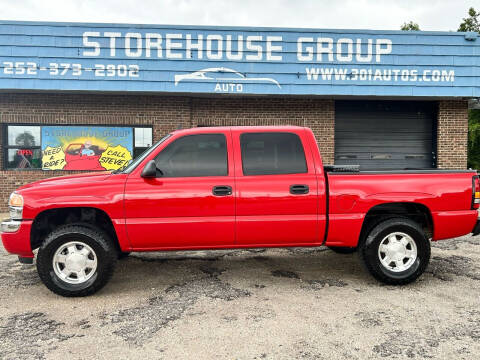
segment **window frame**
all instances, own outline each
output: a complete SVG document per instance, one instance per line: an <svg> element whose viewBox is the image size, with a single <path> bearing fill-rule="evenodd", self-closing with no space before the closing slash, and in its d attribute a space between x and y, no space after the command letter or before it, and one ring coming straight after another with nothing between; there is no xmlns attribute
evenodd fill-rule
<svg viewBox="0 0 480 360"><path fill-rule="evenodd" d="M211 175L189 176L157 176L157 178L173 179L184 178L196 178L209 177L207 178L216 177L228 177L230 172L229 164L229 151L228 138L226 134L222 132L211 132L207 133L188 134L174 139L170 142L160 151L154 156L152 160L156 162L157 157L161 155L168 147L172 145L176 142L182 139L189 137L197 136L214 135L222 135L225 141L226 163L226 174L218 175Z"/></svg>
<svg viewBox="0 0 480 360"><path fill-rule="evenodd" d="M79 127L83 126L88 127L128 127L133 129L133 151L135 154L135 128L148 128L152 129L152 146L155 144L154 137L153 125L129 124L90 124L86 123L74 124L44 123L33 123L14 122L10 123L3 123L1 131L2 141L1 151L3 151L2 158L2 171L48 171L41 168L8 168L8 149L18 149L18 146L8 146L8 126L36 126L40 127L40 146L31 147L31 149L41 149L42 145L42 126L65 126L67 127L72 126ZM69 170L57 170L68 174ZM92 170L75 170L75 172L82 171L88 172ZM142 147L138 147L138 149L147 149Z"/></svg>
<svg viewBox="0 0 480 360"><path fill-rule="evenodd" d="M41 150L41 144L42 140L41 135L41 125L37 124L21 123L7 123L3 124L2 133L2 144L3 158L2 156L3 163L2 170L9 171L35 171L42 170L42 168L8 168L8 151L11 149L20 149L22 148L36 150ZM8 145L8 126L21 126L40 127L40 145L36 146L28 147L24 147L16 145Z"/></svg>
<svg viewBox="0 0 480 360"><path fill-rule="evenodd" d="M298 133L289 131L277 131L273 132L263 131L255 132L257 131L250 131L246 132L239 133L239 145L242 173L243 176L270 176L293 175L304 175L309 173L306 148L302 140L302 138ZM304 157L305 171L301 172L293 172L273 173L251 174L247 174L245 171L243 151L242 144L242 137L246 135L250 135L253 134L259 135L280 134L287 134L296 136L298 139L302 148L303 156Z"/></svg>
<svg viewBox="0 0 480 360"><path fill-rule="evenodd" d="M133 129L133 158L135 158L135 153L137 150L141 150L140 151L138 154L138 156L142 155L146 150L153 146L156 142L154 140L153 126L138 126L136 125L132 127ZM144 147L138 146L140 147L135 146L135 139L137 131L138 128L149 129L153 130L152 131L152 144L148 147Z"/></svg>
<svg viewBox="0 0 480 360"><path fill-rule="evenodd" d="M147 149L152 146L153 146L155 142L154 140L153 127L149 126L138 126L136 125L132 127L133 129L133 148L140 149ZM142 146L135 146L135 138L137 133L137 129L141 129L139 128L146 129L150 129L152 130L152 134L151 141L152 139L150 146L146 147Z"/></svg>

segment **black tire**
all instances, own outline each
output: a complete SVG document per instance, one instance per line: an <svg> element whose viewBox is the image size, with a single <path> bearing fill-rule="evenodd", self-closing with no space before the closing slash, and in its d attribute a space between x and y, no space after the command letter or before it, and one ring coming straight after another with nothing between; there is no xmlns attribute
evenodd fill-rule
<svg viewBox="0 0 480 360"><path fill-rule="evenodd" d="M336 253L341 254L351 254L357 251L357 248L355 247L343 247L333 246L329 246L327 247Z"/></svg>
<svg viewBox="0 0 480 360"><path fill-rule="evenodd" d="M425 270L429 264L431 251L429 240L419 224L407 218L396 217L383 221L375 226L368 234L359 246L359 255L369 272L378 280L386 284L393 285L399 285L411 283L417 279ZM383 240L390 234L396 232L400 232L406 234L412 238L415 243L417 254L416 258L406 270L398 272L391 271L380 262L379 247Z"/></svg>
<svg viewBox="0 0 480 360"><path fill-rule="evenodd" d="M131 253L132 252L124 252L120 251L118 254L118 258L119 260L127 258Z"/></svg>
<svg viewBox="0 0 480 360"><path fill-rule="evenodd" d="M67 297L81 297L90 295L98 291L109 281L113 274L117 257L117 250L107 234L91 226L76 225L65 225L58 228L51 232L46 238L39 250L37 256L37 270L40 278L47 288L59 295ZM72 284L64 281L57 276L53 268L53 258L56 251L63 245L72 241L79 241L89 246L94 251L97 258L97 267L95 272L91 278L84 282L79 284Z"/></svg>

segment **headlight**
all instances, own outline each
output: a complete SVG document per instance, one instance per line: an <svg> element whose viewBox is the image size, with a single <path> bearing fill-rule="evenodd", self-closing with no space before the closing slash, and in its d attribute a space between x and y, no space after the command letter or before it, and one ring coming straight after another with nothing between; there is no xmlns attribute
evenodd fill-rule
<svg viewBox="0 0 480 360"><path fill-rule="evenodd" d="M10 195L9 202L9 206L10 218L12 219L16 219L21 220L22 218L24 201L22 196L21 195L14 192Z"/></svg>

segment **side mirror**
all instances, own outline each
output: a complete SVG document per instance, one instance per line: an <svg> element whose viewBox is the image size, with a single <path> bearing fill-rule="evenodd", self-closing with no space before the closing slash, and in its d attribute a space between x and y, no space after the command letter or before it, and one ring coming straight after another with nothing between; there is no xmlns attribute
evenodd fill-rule
<svg viewBox="0 0 480 360"><path fill-rule="evenodd" d="M150 160L145 166L143 169L141 173L141 177L144 178L155 178L157 175L157 169L156 164L154 160Z"/></svg>

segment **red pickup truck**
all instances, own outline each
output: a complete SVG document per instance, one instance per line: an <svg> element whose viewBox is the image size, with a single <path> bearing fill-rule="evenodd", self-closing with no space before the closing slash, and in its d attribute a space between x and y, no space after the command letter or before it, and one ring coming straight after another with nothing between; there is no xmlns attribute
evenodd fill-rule
<svg viewBox="0 0 480 360"><path fill-rule="evenodd" d="M40 278L51 291L64 296L85 296L95 292L105 285L112 275L117 258L133 251L149 251L281 247L308 247L326 245L339 254L358 251L366 267L375 278L389 284L405 284L413 281L424 272L430 260L430 242L471 233L480 234L477 210L480 202L480 183L475 171L415 170L364 172L355 167L324 166L312 130L301 127L280 126L276 127L207 127L176 131L166 136L121 171L74 175L38 181L20 188L11 195L9 202L10 219L1 222L2 240L6 250L17 255L22 262L32 263L34 255L32 251L38 248L36 264Z"/></svg>

